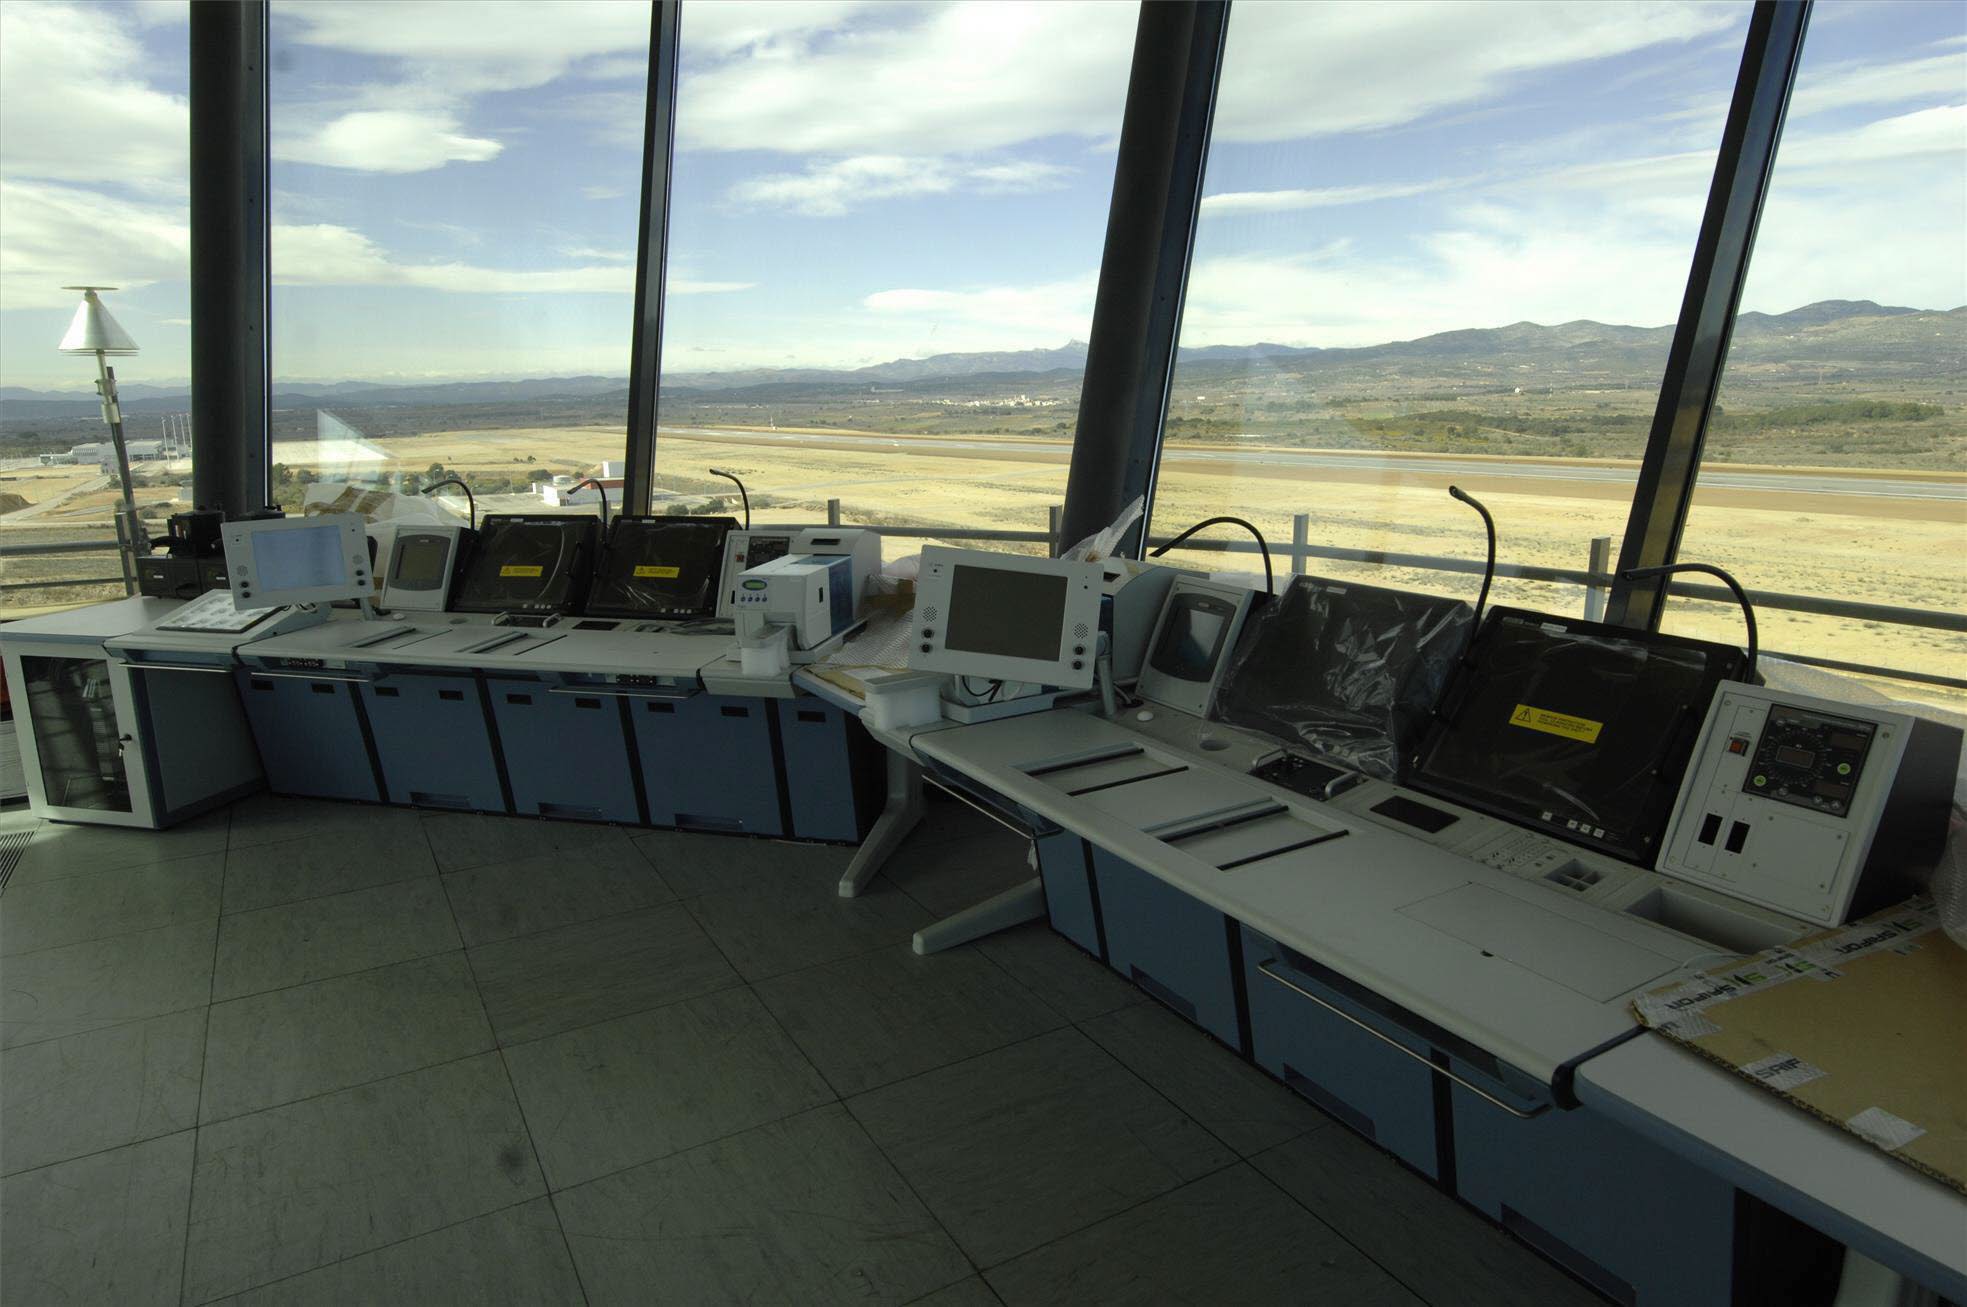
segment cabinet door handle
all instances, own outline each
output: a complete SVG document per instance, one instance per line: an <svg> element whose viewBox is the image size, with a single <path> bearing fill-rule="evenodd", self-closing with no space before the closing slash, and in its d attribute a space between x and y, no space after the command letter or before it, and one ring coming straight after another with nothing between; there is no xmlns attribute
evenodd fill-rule
<svg viewBox="0 0 1967 1307"><path fill-rule="evenodd" d="M1470 1081L1418 1054L1410 1048L1313 993L1301 987L1272 969L1274 959L1259 963L1257 970L1271 980L1344 1020L1465 1089L1491 1105L1520 1119L1531 1119L1549 1110L1551 1104L1543 1103L1529 1111L1524 1111L1494 1096Z"/></svg>
<svg viewBox="0 0 1967 1307"><path fill-rule="evenodd" d="M383 679L383 676L339 675L321 672L287 671L278 671L254 669L250 675L272 679L289 679L350 684L372 684Z"/></svg>
<svg viewBox="0 0 1967 1307"><path fill-rule="evenodd" d="M187 672L226 675L230 676L234 668L231 664L216 666L211 665L155 663L138 661L124 663L133 670L163 672Z"/></svg>

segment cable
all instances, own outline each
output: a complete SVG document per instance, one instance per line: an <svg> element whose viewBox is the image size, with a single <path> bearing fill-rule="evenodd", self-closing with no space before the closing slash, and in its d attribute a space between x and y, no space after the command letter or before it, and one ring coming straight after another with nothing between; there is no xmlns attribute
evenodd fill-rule
<svg viewBox="0 0 1967 1307"><path fill-rule="evenodd" d="M731 480L738 486L743 504L744 510L744 529L749 531L751 526L751 516L747 492L743 482L732 473L715 468L708 468L707 472Z"/></svg>
<svg viewBox="0 0 1967 1307"><path fill-rule="evenodd" d="M1627 569L1618 574L1626 582L1689 572L1698 572L1716 577L1728 587L1742 610L1747 634L1747 660L1743 680L1749 684L1757 684L1758 632L1753 607L1742 586L1729 573L1717 566L1703 563L1678 563L1667 565Z"/></svg>
<svg viewBox="0 0 1967 1307"><path fill-rule="evenodd" d="M459 477L450 477L423 488L420 493L426 496L445 486L455 485L463 491L468 502L470 525L475 532L476 518L475 499L468 485Z"/></svg>
<svg viewBox="0 0 1967 1307"><path fill-rule="evenodd" d="M1481 517L1484 524L1487 538L1487 561L1475 609L1471 640L1475 629L1479 629L1485 608L1496 566L1497 538L1493 517L1482 503L1456 486L1450 484L1448 491L1451 496L1475 509Z"/></svg>
<svg viewBox="0 0 1967 1307"><path fill-rule="evenodd" d="M588 485L593 486L597 491L600 502L600 516L601 524L604 534L608 525L608 504L605 488L599 481L589 477L581 480L570 487L570 493Z"/></svg>
<svg viewBox="0 0 1967 1307"><path fill-rule="evenodd" d="M1243 527L1254 536L1261 549L1265 568L1267 593L1274 595L1274 576L1268 544L1258 528L1248 521L1239 517L1225 515L1208 518L1196 523L1151 552L1148 557L1160 557L1191 536L1209 526L1221 523L1228 523Z"/></svg>

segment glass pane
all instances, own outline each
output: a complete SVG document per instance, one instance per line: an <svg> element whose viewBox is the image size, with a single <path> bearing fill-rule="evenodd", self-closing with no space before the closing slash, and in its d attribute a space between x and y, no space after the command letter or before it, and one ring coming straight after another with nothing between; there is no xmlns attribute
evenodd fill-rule
<svg viewBox="0 0 1967 1307"><path fill-rule="evenodd" d="M1501 563L1586 570L1592 539L1622 534L1686 279L1744 38L1748 5L1636 5L1609 3L1239 4L1233 8L1151 531L1164 538L1212 514L1240 514L1286 548L1303 514L1310 572L1475 599L1476 577L1438 569L1437 559L1480 564L1484 547L1480 519L1445 493L1455 483L1485 501L1497 519ZM1499 578L1493 600L1571 614L1591 611L1583 588ZM1256 569L1252 556L1182 551L1172 556L1203 567ZM1367 550L1414 556L1392 564L1362 560ZM1234 542L1237 531L1213 527L1204 539Z"/></svg>
<svg viewBox="0 0 1967 1307"><path fill-rule="evenodd" d="M103 659L25 656L20 659L25 683L23 687L47 802L54 806L125 812L132 811L129 780L125 770L108 663Z"/></svg>
<svg viewBox="0 0 1967 1307"><path fill-rule="evenodd" d="M707 469L731 470L746 481L756 522L821 522L835 497L845 522L1045 533L1049 506L1062 504L1138 12L1133 3L952 4L948 5L686 4L683 11L656 486L658 511L740 511L735 489ZM920 546L890 541L891 556Z"/></svg>
<svg viewBox="0 0 1967 1307"><path fill-rule="evenodd" d="M1967 614L1967 392L1961 379L1967 336L1967 7L1825 0L1814 8L1680 556L1722 565L1751 590L1859 601L1889 609L1868 620L1798 613L1767 602L1758 609L1763 644L1771 650L1958 679L1967 677L1967 636L1920 624ZM1675 599L1663 611L1666 630L1739 641L1735 606ZM1903 681L1878 686L1893 695L1967 709L1967 691Z"/></svg>
<svg viewBox="0 0 1967 1307"><path fill-rule="evenodd" d="M584 477L600 478L615 505L623 456L650 18L646 2L355 4L274 3L271 8L273 496L295 512L319 481L413 492L451 475L466 480L482 512L594 512L595 490L570 491ZM466 505L453 489L443 495L461 515Z"/></svg>
<svg viewBox="0 0 1967 1307"><path fill-rule="evenodd" d="M111 509L121 500L110 434L95 394L96 360L57 351L82 298L73 285L111 286L101 301L142 352L108 359L120 387L136 504L151 536L163 535L166 517L189 508L188 25L184 5L9 2L0 6L0 548L74 543L70 552L0 556L0 617L12 618L123 595Z"/></svg>

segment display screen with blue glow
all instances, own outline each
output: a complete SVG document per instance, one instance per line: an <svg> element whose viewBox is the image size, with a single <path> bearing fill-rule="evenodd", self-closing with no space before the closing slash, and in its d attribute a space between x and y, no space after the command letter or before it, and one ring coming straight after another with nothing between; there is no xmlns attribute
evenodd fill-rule
<svg viewBox="0 0 1967 1307"><path fill-rule="evenodd" d="M262 596L277 591L314 589L349 585L346 560L343 555L343 532L339 522L320 526L288 530L258 532L252 537L253 567L259 592Z"/></svg>

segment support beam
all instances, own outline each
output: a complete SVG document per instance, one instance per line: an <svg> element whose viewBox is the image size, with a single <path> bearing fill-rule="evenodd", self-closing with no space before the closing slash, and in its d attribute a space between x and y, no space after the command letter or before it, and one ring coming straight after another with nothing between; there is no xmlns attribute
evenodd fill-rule
<svg viewBox="0 0 1967 1307"><path fill-rule="evenodd" d="M1140 11L1068 484L1061 539L1069 546L1108 525L1135 497L1151 496L1172 375L1188 266L1193 243L1229 9L1227 0L1200 0L1188 4L1144 3ZM1145 518L1115 552L1138 558L1145 533Z"/></svg>
<svg viewBox="0 0 1967 1307"><path fill-rule="evenodd" d="M269 499L269 360L268 343L269 213L267 98L267 0L192 0L190 7L190 233L193 498L196 506L237 514L265 506Z"/></svg>
<svg viewBox="0 0 1967 1307"><path fill-rule="evenodd" d="M680 13L680 0L656 0L653 9L645 115L641 200L633 313L625 473L621 510L624 514L645 514L650 511L657 432L670 187L672 172Z"/></svg>
<svg viewBox="0 0 1967 1307"><path fill-rule="evenodd" d="M1706 209L1654 419L1618 561L1618 572L1675 562L1694 490L1707 426L1717 394L1810 12L1810 0L1758 0L1751 18L1744 55L1724 131ZM1654 578L1634 583L1614 583L1606 620L1635 628L1657 629L1665 581Z"/></svg>

